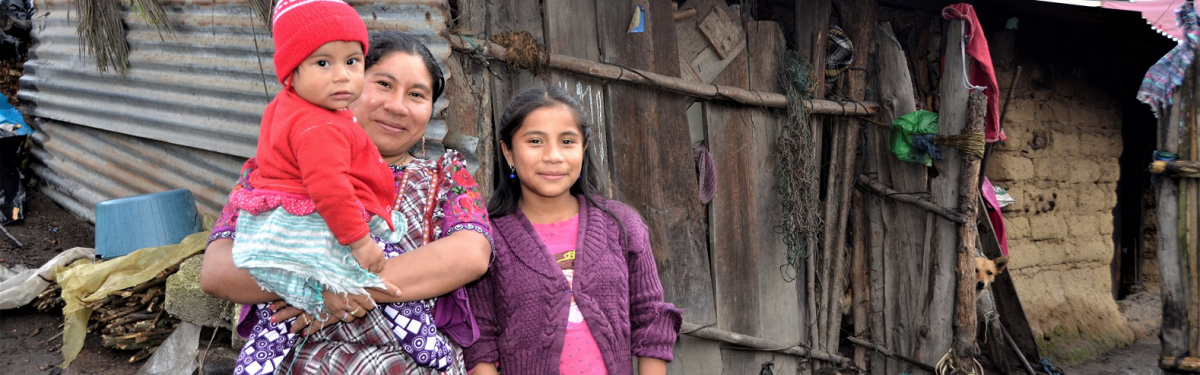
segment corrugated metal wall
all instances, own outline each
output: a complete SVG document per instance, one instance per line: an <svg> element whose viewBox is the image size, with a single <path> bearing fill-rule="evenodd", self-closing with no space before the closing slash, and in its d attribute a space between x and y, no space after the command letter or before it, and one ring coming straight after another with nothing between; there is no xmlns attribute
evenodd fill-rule
<svg viewBox="0 0 1200 375"><path fill-rule="evenodd" d="M164 1L174 32L161 34L135 14L125 13L130 50L128 75L122 76L114 71L100 72L92 58L84 53L76 32L78 15L71 0L39 0L34 18L34 44L19 94L23 112L36 118L34 173L43 180L46 194L63 206L94 221L94 205L104 200L178 188L191 188L202 213L214 214L220 209L244 159L253 156L261 114L271 97L281 89L273 73L271 38L245 0L185 1ZM348 2L357 8L371 30L401 30L418 36L442 62L451 50L439 33L446 28L446 1L377 0ZM441 154L443 140L473 158L475 139L447 134L446 123L436 118L426 131L431 155ZM445 99L437 102L437 112L446 107Z"/></svg>

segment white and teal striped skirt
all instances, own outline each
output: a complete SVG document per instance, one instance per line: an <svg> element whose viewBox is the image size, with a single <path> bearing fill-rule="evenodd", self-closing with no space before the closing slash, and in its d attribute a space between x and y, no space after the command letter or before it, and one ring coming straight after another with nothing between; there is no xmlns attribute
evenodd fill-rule
<svg viewBox="0 0 1200 375"><path fill-rule="evenodd" d="M316 315L324 310L323 289L338 294L366 294L365 288L384 286L382 279L361 267L352 255L349 247L340 244L326 223L318 213L300 216L294 215L280 207L256 215L244 210L240 212L237 221L237 233L233 247L233 259L237 267L247 269L264 290L277 294L290 305ZM396 243L407 230L407 223L402 215L393 212L392 217L396 230L390 231L386 221L377 216L372 216L369 223L371 233L382 248L387 243Z"/></svg>

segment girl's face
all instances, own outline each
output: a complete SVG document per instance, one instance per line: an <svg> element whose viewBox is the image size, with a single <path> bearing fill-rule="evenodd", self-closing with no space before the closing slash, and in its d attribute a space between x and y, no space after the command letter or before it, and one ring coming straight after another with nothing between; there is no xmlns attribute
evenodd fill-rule
<svg viewBox="0 0 1200 375"><path fill-rule="evenodd" d="M391 164L398 164L406 159L409 152L424 134L433 110L432 92L432 78L423 61L419 56L401 52L392 52L376 62L366 73L366 83L360 98L350 106L360 125L379 150L385 161Z"/></svg>
<svg viewBox="0 0 1200 375"><path fill-rule="evenodd" d="M504 145L503 152L507 163L515 167L523 197L532 197L557 198L570 193L570 189L580 175L586 149L581 129L571 111L564 105L555 105L548 107L543 107L530 112L515 132L510 145Z"/></svg>
<svg viewBox="0 0 1200 375"><path fill-rule="evenodd" d="M299 96L309 102L329 110L337 110L344 109L358 98L363 89L363 62L364 56L359 42L335 41L323 44L299 64L293 76L292 86Z"/></svg>

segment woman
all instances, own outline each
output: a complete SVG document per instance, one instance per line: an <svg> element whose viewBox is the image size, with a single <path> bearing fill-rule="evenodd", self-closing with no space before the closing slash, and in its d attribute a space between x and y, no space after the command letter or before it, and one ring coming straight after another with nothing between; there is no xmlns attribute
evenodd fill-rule
<svg viewBox="0 0 1200 375"><path fill-rule="evenodd" d="M450 339L453 361L448 374L465 374L460 346L472 344L478 335L462 286L484 274L491 258L490 230L481 198L460 154L451 150L438 161L421 160L409 153L424 142L422 136L444 86L443 74L428 50L413 37L395 31L372 35L365 73L366 83L361 97L349 107L394 173L398 186L397 208L413 223L404 239L385 248L389 258L379 276L401 289L402 293L371 290L371 298L325 294L327 314L321 318L301 313L278 302L267 308L264 302L278 301L278 297L261 289L246 270L235 268L231 257L232 239L236 232L236 212L227 207L213 229L201 272L201 287L207 293L239 304L259 304L254 313L239 326L239 333L249 334L251 342L242 350L237 373L270 373L280 366L279 372L308 373L354 373L435 374L434 369L416 366L397 341L398 329L413 326L400 324L387 302L422 301L433 308L438 334ZM247 162L235 190L247 188L246 177L256 166L253 158ZM298 316L290 326L270 323ZM304 339L286 335L288 329L294 332L304 331ZM376 309L372 299L384 307Z"/></svg>

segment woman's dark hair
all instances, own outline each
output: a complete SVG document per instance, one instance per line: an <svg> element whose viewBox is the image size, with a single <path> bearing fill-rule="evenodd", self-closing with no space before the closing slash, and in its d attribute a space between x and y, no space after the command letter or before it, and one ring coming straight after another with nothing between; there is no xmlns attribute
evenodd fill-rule
<svg viewBox="0 0 1200 375"><path fill-rule="evenodd" d="M421 57L432 79L432 101L436 101L442 95L445 85L445 81L443 73L436 60L426 46L414 36L399 31L389 30L390 31L372 32L369 41L369 51L365 58L365 68L369 69L376 63L392 53L401 52Z"/></svg>
<svg viewBox="0 0 1200 375"><path fill-rule="evenodd" d="M494 218L505 216L516 211L521 195L520 182L515 178L507 178L511 174L516 174L507 164L501 151L505 148L511 149L513 137L530 113L538 109L564 105L570 112L584 137L584 146L591 145L596 136L593 132L593 128L585 116L583 107L577 99L563 88L555 87L530 89L515 97L506 109L501 119L498 130L496 167L500 174L493 193L488 204L489 215ZM624 223L604 205L600 204L595 200L595 196L609 191L610 184L607 175L601 171L594 145L585 148L580 178L569 188L572 194L581 195L592 205L602 210L617 221L624 237Z"/></svg>

